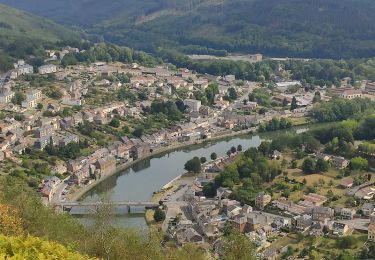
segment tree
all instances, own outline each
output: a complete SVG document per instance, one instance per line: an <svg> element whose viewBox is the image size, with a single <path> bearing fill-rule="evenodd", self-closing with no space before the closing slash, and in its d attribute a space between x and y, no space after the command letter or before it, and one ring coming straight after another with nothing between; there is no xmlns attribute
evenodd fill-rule
<svg viewBox="0 0 375 260"><path fill-rule="evenodd" d="M24 100L26 100L26 95L24 93L20 92L16 92L14 96L12 97L11 102L16 105L21 105Z"/></svg>
<svg viewBox="0 0 375 260"><path fill-rule="evenodd" d="M323 159L321 158L319 158L316 163L315 171L318 172L324 172L328 171L329 167L329 163Z"/></svg>
<svg viewBox="0 0 375 260"><path fill-rule="evenodd" d="M241 152L243 148L242 149L242 145L239 144L237 147L237 151Z"/></svg>
<svg viewBox="0 0 375 260"><path fill-rule="evenodd" d="M346 237L342 237L336 240L336 245L337 243L338 248L343 249L345 249L352 248L357 242L356 238L352 236L344 236Z"/></svg>
<svg viewBox="0 0 375 260"><path fill-rule="evenodd" d="M214 152L213 152L210 157L212 161L213 160L216 160L217 158L217 154Z"/></svg>
<svg viewBox="0 0 375 260"><path fill-rule="evenodd" d="M233 231L229 233L230 234L225 237L224 238L224 243L225 243L222 254L223 258L223 259L232 260L255 260L256 258L255 253L255 249L254 245L251 240L246 237L245 235L233 230Z"/></svg>
<svg viewBox="0 0 375 260"><path fill-rule="evenodd" d="M42 103L38 103L36 108L39 110L43 109L43 104Z"/></svg>
<svg viewBox="0 0 375 260"><path fill-rule="evenodd" d="M311 174L315 172L315 168L316 164L315 161L311 158L306 158L303 163L302 165L302 169L304 173L309 174Z"/></svg>
<svg viewBox="0 0 375 260"><path fill-rule="evenodd" d="M293 96L290 109L291 111L297 108L298 108L297 101L295 96Z"/></svg>
<svg viewBox="0 0 375 260"><path fill-rule="evenodd" d="M184 166L184 169L190 172L199 173L201 170L201 162L199 158L198 157L194 157L194 158L186 162Z"/></svg>
<svg viewBox="0 0 375 260"><path fill-rule="evenodd" d="M233 154L236 153L237 150L236 147L232 146L230 150L232 154L233 152Z"/></svg>
<svg viewBox="0 0 375 260"><path fill-rule="evenodd" d="M226 156L230 156L232 154L230 150L228 150L226 154L228 155Z"/></svg>
<svg viewBox="0 0 375 260"><path fill-rule="evenodd" d="M143 134L144 130L144 128L142 127L138 127L133 131L133 135L136 137L141 138Z"/></svg>
<svg viewBox="0 0 375 260"><path fill-rule="evenodd" d="M264 156L268 156L270 152L271 148L271 143L267 141L262 141L258 148L258 149Z"/></svg>
<svg viewBox="0 0 375 260"><path fill-rule="evenodd" d="M350 168L353 170L367 170L368 168L368 160L364 158L358 156L351 159L350 164Z"/></svg>
<svg viewBox="0 0 375 260"><path fill-rule="evenodd" d="M201 157L200 160L201 163L203 164L207 162L207 161L206 157Z"/></svg>
<svg viewBox="0 0 375 260"><path fill-rule="evenodd" d="M237 91L232 87L233 88L229 88L228 91L228 96L229 100L233 100L232 101L237 99L238 98Z"/></svg>
<svg viewBox="0 0 375 260"><path fill-rule="evenodd" d="M109 125L115 128L118 128L120 125L120 120L116 118L114 118L110 121Z"/></svg>
<svg viewBox="0 0 375 260"><path fill-rule="evenodd" d="M158 222L164 221L164 220L166 216L165 217L165 212L161 209L159 207L157 208L156 208L153 216L155 221Z"/></svg>

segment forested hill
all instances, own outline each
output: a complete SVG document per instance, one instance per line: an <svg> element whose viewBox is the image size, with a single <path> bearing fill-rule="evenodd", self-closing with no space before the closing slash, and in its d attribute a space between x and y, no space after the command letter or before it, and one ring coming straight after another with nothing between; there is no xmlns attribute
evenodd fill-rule
<svg viewBox="0 0 375 260"><path fill-rule="evenodd" d="M65 40L71 40L79 38L79 34L71 30L48 19L41 17L0 4L0 47L4 47L6 45L15 41L21 40L25 41L29 40L43 42L53 42Z"/></svg>
<svg viewBox="0 0 375 260"><path fill-rule="evenodd" d="M184 50L194 52L201 46L219 50L224 49L231 52L244 52L253 53L258 52L271 56L334 58L375 57L375 4L373 0L183 0L113 0L109 1L95 0L0 0L0 2L43 15L62 23L79 25L91 32L104 36L107 40L117 43L148 51L155 51L158 47L169 46L179 47L184 46Z"/></svg>

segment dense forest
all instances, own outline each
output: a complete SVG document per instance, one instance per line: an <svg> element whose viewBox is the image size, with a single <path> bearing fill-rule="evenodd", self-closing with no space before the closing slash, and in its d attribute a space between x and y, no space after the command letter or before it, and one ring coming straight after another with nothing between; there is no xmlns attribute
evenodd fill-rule
<svg viewBox="0 0 375 260"><path fill-rule="evenodd" d="M103 5L102 1L96 0L75 1L69 0L37 0L32 2L25 0L1 0L0 2L44 16L65 24L81 26L91 33L101 36L106 40L154 53L160 47L173 47L185 52L196 52L201 53L206 47L213 55L216 51L222 55L225 51L253 53L259 52L269 56L305 57L326 58L347 58L370 57L375 56L375 5L373 1L367 0L316 0L312 1L298 0L227 0L223 1L193 0L186 1L164 0L151 1L141 0L114 0Z"/></svg>

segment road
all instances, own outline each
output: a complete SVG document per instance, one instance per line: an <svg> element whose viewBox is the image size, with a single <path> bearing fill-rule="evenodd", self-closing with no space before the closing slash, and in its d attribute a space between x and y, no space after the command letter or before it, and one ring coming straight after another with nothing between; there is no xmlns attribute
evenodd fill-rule
<svg viewBox="0 0 375 260"><path fill-rule="evenodd" d="M187 206L187 202L183 201L183 196L186 191L189 187L186 185L172 194L171 195L169 199L169 201L164 203L167 207L166 217L162 225L162 229L163 231L167 231L170 220L174 218L180 213L184 214L184 213L181 208Z"/></svg>
<svg viewBox="0 0 375 260"><path fill-rule="evenodd" d="M366 182L358 186L353 187L351 188L347 191L347 195L353 196L356 192L363 188L373 185L375 182L375 181L369 181L371 182Z"/></svg>
<svg viewBox="0 0 375 260"><path fill-rule="evenodd" d="M68 178L64 180L62 180L62 181L59 185L51 200L51 204L61 204L62 202L62 194L63 190L69 185L66 183L65 184L65 180L69 179Z"/></svg>

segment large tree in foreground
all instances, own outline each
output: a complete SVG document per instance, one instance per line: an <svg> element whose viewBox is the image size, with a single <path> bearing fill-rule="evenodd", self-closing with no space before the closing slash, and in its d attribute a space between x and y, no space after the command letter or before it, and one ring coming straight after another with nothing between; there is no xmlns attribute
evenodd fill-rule
<svg viewBox="0 0 375 260"><path fill-rule="evenodd" d="M250 239L243 234L242 234L237 231L232 230L232 232L227 236L224 239L225 244L222 253L222 259L231 260L255 260L256 258L254 245Z"/></svg>

